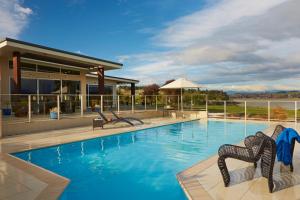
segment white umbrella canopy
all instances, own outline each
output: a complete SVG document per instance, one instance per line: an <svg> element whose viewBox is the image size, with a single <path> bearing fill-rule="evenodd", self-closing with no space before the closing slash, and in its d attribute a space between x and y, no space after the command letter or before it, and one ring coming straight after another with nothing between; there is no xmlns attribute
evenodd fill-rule
<svg viewBox="0 0 300 200"><path fill-rule="evenodd" d="M200 88L202 87L198 84L197 84L185 79L186 78L180 78L172 82L161 87L159 88L162 89L176 89L193 88Z"/></svg>
<svg viewBox="0 0 300 200"><path fill-rule="evenodd" d="M183 89L188 88L200 88L202 87L198 84L197 84L185 79L186 78L180 78L172 82L161 87L159 88L162 89L181 89L181 109L183 112Z"/></svg>

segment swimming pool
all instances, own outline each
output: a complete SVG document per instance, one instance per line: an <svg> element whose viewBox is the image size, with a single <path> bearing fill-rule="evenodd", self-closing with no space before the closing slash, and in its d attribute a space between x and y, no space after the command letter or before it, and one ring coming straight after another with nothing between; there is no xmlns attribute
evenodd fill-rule
<svg viewBox="0 0 300 200"><path fill-rule="evenodd" d="M70 183L62 195L60 199L142 199L146 200L161 199L167 200L186 199L184 194L176 179L177 173L198 162L215 154L221 144L228 143L237 143L243 139L246 135L252 134L259 130L264 130L267 126L261 123L254 123L215 121L192 121L131 132L118 135L92 139L88 140L51 147L33 150L14 154L16 156L24 160L38 165L70 179Z"/></svg>

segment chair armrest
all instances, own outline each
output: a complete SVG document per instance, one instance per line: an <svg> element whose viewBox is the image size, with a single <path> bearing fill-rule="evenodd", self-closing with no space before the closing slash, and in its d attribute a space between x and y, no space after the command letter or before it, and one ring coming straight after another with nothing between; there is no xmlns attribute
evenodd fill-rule
<svg viewBox="0 0 300 200"><path fill-rule="evenodd" d="M250 136L249 136L244 139L244 143L247 148L252 149L252 148L255 144L254 141L255 143L255 139L256 137L252 135Z"/></svg>

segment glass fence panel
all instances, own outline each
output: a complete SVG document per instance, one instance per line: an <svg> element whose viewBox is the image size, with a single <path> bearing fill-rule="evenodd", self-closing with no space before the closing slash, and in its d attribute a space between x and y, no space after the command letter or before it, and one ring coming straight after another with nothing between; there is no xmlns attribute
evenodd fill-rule
<svg viewBox="0 0 300 200"><path fill-rule="evenodd" d="M268 102L266 101L247 101L247 119L253 119L264 120L268 120Z"/></svg>
<svg viewBox="0 0 300 200"><path fill-rule="evenodd" d="M207 106L209 117L224 118L224 101L210 101L212 100L208 101Z"/></svg>
<svg viewBox="0 0 300 200"><path fill-rule="evenodd" d="M119 103L120 111L128 111L132 110L132 97L130 96L119 96Z"/></svg>
<svg viewBox="0 0 300 200"><path fill-rule="evenodd" d="M32 95L31 98L31 108L32 116L31 114L32 119L36 120L53 119L57 119L57 114L53 114L54 113L56 112L57 113L57 95L46 95L40 94L42 95Z"/></svg>
<svg viewBox="0 0 300 200"><path fill-rule="evenodd" d="M60 113L63 115L60 117L79 117L77 116L81 114L81 99L79 95L72 95L62 94L64 95L60 95Z"/></svg>
<svg viewBox="0 0 300 200"><path fill-rule="evenodd" d="M295 102L293 101L274 101L270 102L270 119L273 121L294 121L295 119Z"/></svg>
<svg viewBox="0 0 300 200"><path fill-rule="evenodd" d="M192 95L191 99L192 105L191 107L193 111L194 110L201 111L206 110L206 95Z"/></svg>
<svg viewBox="0 0 300 200"><path fill-rule="evenodd" d="M134 109L138 111L139 110L144 110L145 108L145 96L139 95L135 95L134 98L135 100L134 105Z"/></svg>
<svg viewBox="0 0 300 200"><path fill-rule="evenodd" d="M177 110L181 109L180 106L180 100L179 96L175 95L167 95L163 97L164 101L164 109L168 109Z"/></svg>
<svg viewBox="0 0 300 200"><path fill-rule="evenodd" d="M11 123L12 122L27 122L28 120L28 96L26 95L2 95L2 102L1 100L2 106L2 112L3 118L1 119L5 122Z"/></svg>
<svg viewBox="0 0 300 200"><path fill-rule="evenodd" d="M103 111L111 111L109 110L117 111L117 96L108 95L104 95L103 98Z"/></svg>
<svg viewBox="0 0 300 200"><path fill-rule="evenodd" d="M234 118L241 119L245 117L245 102L243 101L227 101L226 104L226 118Z"/></svg>
<svg viewBox="0 0 300 200"><path fill-rule="evenodd" d="M101 111L101 95L87 95L86 98L87 102L87 106L86 113L94 113L94 114L100 111Z"/></svg>
<svg viewBox="0 0 300 200"><path fill-rule="evenodd" d="M191 110L192 108L192 98L191 97L193 96L189 95L183 95L183 109L186 110Z"/></svg>
<svg viewBox="0 0 300 200"><path fill-rule="evenodd" d="M150 95L152 96L146 96L145 98L146 102L146 106L145 109L148 110L155 110L156 108L156 96Z"/></svg>
<svg viewBox="0 0 300 200"><path fill-rule="evenodd" d="M165 106L166 96L160 95L158 95L157 98L157 108L158 110L162 110L164 107Z"/></svg>

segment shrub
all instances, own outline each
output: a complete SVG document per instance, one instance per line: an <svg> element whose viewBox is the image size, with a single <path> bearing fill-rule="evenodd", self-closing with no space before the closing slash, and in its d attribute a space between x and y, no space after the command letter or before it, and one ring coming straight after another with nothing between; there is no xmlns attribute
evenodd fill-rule
<svg viewBox="0 0 300 200"><path fill-rule="evenodd" d="M271 117L272 119L285 120L289 117L288 116L287 110L285 110L285 109L281 107L277 107L271 110Z"/></svg>

